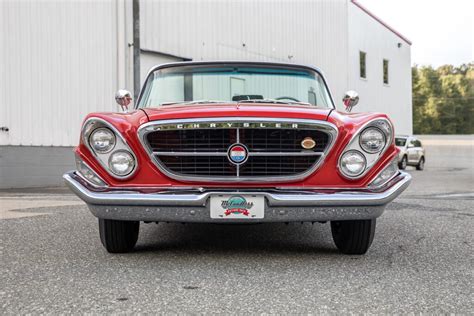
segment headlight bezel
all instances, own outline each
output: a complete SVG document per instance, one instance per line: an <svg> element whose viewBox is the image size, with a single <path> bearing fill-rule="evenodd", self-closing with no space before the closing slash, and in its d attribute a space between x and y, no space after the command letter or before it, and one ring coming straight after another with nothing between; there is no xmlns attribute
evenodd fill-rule
<svg viewBox="0 0 474 316"><path fill-rule="evenodd" d="M349 180L357 180L363 177L372 169L382 156L387 150L394 142L394 137L393 126L390 121L386 118L376 118L369 121L362 125L352 137L344 149L341 153L338 159L338 165L339 173L345 178ZM351 150L356 150L362 153L366 159L366 165L365 169L361 174L356 176L352 176L348 175L341 170L341 159L344 154ZM385 136L385 143L381 150L373 153L366 152L362 147L360 143L360 138L362 133L369 128L373 128L371 127L379 129Z"/></svg>
<svg viewBox="0 0 474 316"><path fill-rule="evenodd" d="M119 180L125 180L131 178L137 171L139 162L135 154L123 136L112 124L101 118L93 117L86 120L83 125L81 132L82 141L83 143L106 172L112 177ZM112 154L117 151L120 151L125 150L131 154L135 163L131 172L122 176L116 174L109 169L109 159ZM103 153L94 150L89 141L91 134L99 128L108 128L115 136L115 145L110 151Z"/></svg>

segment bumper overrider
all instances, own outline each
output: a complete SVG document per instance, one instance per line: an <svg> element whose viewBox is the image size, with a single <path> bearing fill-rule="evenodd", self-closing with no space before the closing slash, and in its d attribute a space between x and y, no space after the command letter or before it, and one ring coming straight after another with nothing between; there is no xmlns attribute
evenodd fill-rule
<svg viewBox="0 0 474 316"><path fill-rule="evenodd" d="M383 213L385 206L403 192L408 186L411 181L411 176L404 172L399 172L383 185L376 188L354 189L326 189L322 190L302 189L234 189L196 188L141 190L126 188L117 188L97 187L89 183L74 170L63 175L65 181L72 191L86 203L94 216L105 219L139 221L176 222L206 222L210 223L229 222L226 218L218 219L210 218L210 197L221 195L241 195L264 196L264 218L252 219L232 219L232 222L304 222L371 219L379 217Z"/></svg>

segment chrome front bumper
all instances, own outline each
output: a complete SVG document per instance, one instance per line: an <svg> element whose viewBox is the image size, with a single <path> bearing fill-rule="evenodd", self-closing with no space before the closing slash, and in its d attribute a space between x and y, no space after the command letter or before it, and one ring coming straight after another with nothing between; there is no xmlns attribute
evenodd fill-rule
<svg viewBox="0 0 474 316"><path fill-rule="evenodd" d="M98 218L139 221L186 222L206 222L213 223L224 222L229 223L228 219L210 219L209 199L211 195L226 194L242 194L261 195L265 197L265 213L263 219L256 219L232 220L232 222L266 222L321 221L371 219L378 217L383 213L385 206L405 190L411 181L411 176L407 173L401 172L381 187L374 189L352 190L344 189L320 190L298 189L213 189L164 189L151 193L145 193L128 189L111 189L97 188L91 185L73 171L62 175L65 181L72 191L86 203L93 214Z"/></svg>

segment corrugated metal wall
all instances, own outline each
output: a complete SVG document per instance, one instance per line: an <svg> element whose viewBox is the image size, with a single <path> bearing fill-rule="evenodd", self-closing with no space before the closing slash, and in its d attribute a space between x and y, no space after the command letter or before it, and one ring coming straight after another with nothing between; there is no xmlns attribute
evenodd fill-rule
<svg viewBox="0 0 474 316"><path fill-rule="evenodd" d="M248 0L232 1L204 1L164 0L160 1L144 0L141 3L141 44L143 48L191 58L197 60L226 59L295 62L316 65L325 72L335 96L338 100L346 89L347 79L347 0L277 1L252 1Z"/></svg>
<svg viewBox="0 0 474 316"><path fill-rule="evenodd" d="M115 111L114 94L118 87L131 86L127 79L128 47L126 41L126 25L132 22L126 18L125 1L0 1L0 8L0 69L1 79L0 125L9 127L9 133L0 132L0 145L17 145L68 146L78 144L80 125L86 113L94 111Z"/></svg>
<svg viewBox="0 0 474 316"><path fill-rule="evenodd" d="M395 119L398 132L411 133L410 48L406 44L399 49L393 44L400 41L396 36L347 0L275 1L227 1L141 0L141 48L195 59L238 59L294 62L315 65L324 70L337 103L348 88L357 89L361 95L361 105L354 110L387 112ZM132 89L132 49L129 45L132 41L131 1L120 0L82 1L8 1L0 1L0 111L0 127L7 126L10 132L0 132L0 145L72 146L78 143L81 120L90 111L114 111L118 108L112 98L118 88ZM358 49L368 51L368 81L358 79ZM390 60L391 87L383 87L381 77L382 57ZM147 69L150 61L144 54L144 65Z"/></svg>
<svg viewBox="0 0 474 316"><path fill-rule="evenodd" d="M412 98L410 45L379 22L352 3L349 3L348 19L349 23L349 86L360 93L360 104L353 110L359 112L366 111L387 113L394 122L396 133L403 134L412 134ZM359 69L359 51L366 52L366 79L361 79ZM385 85L383 81L383 59L389 60L389 84ZM401 46L397 47L399 42Z"/></svg>
<svg viewBox="0 0 474 316"><path fill-rule="evenodd" d="M322 69L327 77L339 109L343 110L340 100L345 90L354 89L361 94L361 102L353 111L358 112L367 111L387 113L394 119L398 133L412 133L410 46L388 29L348 0L276 1L228 1L142 0L141 20L142 44L144 48L192 58L196 60L223 59L278 61L304 63L314 65ZM367 80L360 80L359 75L359 50L367 51ZM385 58L390 60L390 86L384 86L382 79L382 61ZM402 47L397 47L398 42L402 42Z"/></svg>

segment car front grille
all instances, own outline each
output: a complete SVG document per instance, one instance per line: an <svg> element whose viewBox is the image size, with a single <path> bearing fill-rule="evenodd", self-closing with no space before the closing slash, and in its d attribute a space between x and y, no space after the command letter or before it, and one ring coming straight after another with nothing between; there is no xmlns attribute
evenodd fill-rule
<svg viewBox="0 0 474 316"><path fill-rule="evenodd" d="M141 141L150 154L153 162L167 175L178 180L198 180L215 182L238 181L288 181L300 179L314 172L324 159L336 137L336 129L330 124L325 122L292 120L268 121L264 119L246 118L228 120L220 119L211 119L195 121L165 122L154 122L146 124L139 132ZM248 151L248 158L241 164L232 163L229 157L229 148L234 144L242 144ZM311 138L317 144L311 149L304 149L301 143L304 138Z"/></svg>

